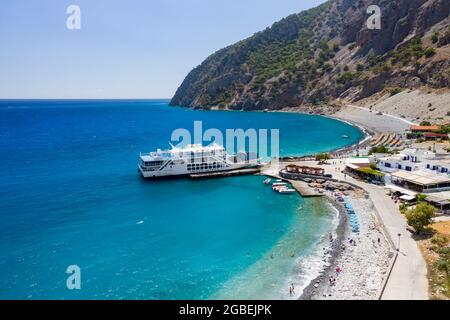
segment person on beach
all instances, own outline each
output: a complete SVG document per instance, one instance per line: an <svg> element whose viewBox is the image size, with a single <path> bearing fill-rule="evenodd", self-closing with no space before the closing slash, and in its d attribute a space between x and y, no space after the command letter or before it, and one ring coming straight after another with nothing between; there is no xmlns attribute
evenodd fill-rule
<svg viewBox="0 0 450 320"><path fill-rule="evenodd" d="M336 274L339 275L342 271L342 270L338 265L336 268Z"/></svg>
<svg viewBox="0 0 450 320"><path fill-rule="evenodd" d="M292 297L293 294L292 287L289 287L290 298L291 297Z"/></svg>
<svg viewBox="0 0 450 320"><path fill-rule="evenodd" d="M295 295L295 287L293 283L292 282L291 287L293 295Z"/></svg>
<svg viewBox="0 0 450 320"><path fill-rule="evenodd" d="M330 286L335 286L336 284L336 279L334 277L330 276L329 278L329 282Z"/></svg>

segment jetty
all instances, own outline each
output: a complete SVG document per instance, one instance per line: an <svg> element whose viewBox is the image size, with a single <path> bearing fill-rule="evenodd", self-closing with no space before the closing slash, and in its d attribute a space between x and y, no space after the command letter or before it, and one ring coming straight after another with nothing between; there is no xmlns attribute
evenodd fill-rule
<svg viewBox="0 0 450 320"><path fill-rule="evenodd" d="M266 176L284 181L290 183L295 190L304 198L322 197L325 195L323 194L318 192L307 184L307 183L303 181L293 180L287 179L280 176L279 173L274 172L273 170L268 169L262 171L261 174Z"/></svg>
<svg viewBox="0 0 450 320"><path fill-rule="evenodd" d="M303 198L322 197L325 195L323 194L315 191L315 189L311 188L306 182L300 181L289 180L289 182L299 193Z"/></svg>
<svg viewBox="0 0 450 320"><path fill-rule="evenodd" d="M230 177L237 176L250 175L259 174L262 170L258 168L251 168L249 169L242 169L227 171L206 173L192 174L188 176L192 179L208 179L215 178Z"/></svg>

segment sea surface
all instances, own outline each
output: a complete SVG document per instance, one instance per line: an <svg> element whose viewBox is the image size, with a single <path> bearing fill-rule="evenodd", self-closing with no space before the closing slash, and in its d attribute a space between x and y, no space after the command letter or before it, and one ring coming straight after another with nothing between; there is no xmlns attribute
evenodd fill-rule
<svg viewBox="0 0 450 320"><path fill-rule="evenodd" d="M150 100L92 101L1 100L0 105L0 299L280 299L289 298L289 284L306 285L319 262L316 255L320 248L318 244L331 229L336 214L327 203L319 199L304 199L297 195L280 196L262 183L263 177L251 176L198 181L186 179L165 181L144 181L137 173L138 153L168 147L172 131L178 128L192 129L194 120L202 120L204 128L280 129L281 155L303 155L343 147L362 139L362 133L355 127L324 117L283 113L256 113L209 111L195 111L179 107L168 107L168 100ZM81 270L81 290L68 290L66 268L76 264Z"/></svg>

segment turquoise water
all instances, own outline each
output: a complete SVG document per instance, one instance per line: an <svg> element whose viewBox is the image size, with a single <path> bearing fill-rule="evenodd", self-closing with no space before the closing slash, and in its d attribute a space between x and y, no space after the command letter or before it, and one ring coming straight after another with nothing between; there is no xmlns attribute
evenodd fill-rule
<svg viewBox="0 0 450 320"><path fill-rule="evenodd" d="M279 128L282 155L304 154L342 147L361 138L359 130L343 123L320 117L294 114L191 111L184 108L170 108L166 100L142 101L0 101L0 261L0 299L173 299L244 298L285 298L286 281L305 282L307 272L298 267L313 253L321 236L329 230L334 213L322 201L303 199L297 195L279 196L262 184L262 177L243 177L202 181L180 180L152 182L140 179L136 170L137 154L168 146L172 130L178 128L192 129L194 120L203 120L203 128ZM81 269L81 290L71 291L66 288L66 267L77 264ZM351 136L347 140L340 138L344 134Z"/></svg>

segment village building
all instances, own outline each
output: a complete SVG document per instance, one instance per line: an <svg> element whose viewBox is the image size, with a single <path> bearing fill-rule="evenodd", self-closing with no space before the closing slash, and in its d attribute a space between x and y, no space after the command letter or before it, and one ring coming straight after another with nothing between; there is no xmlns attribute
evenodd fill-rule
<svg viewBox="0 0 450 320"><path fill-rule="evenodd" d="M385 172L390 173L402 170L410 172L423 169L425 168L424 162L435 158L436 154L432 152L426 150L418 149L405 149L401 153L382 158L376 158L377 163L379 170Z"/></svg>
<svg viewBox="0 0 450 320"><path fill-rule="evenodd" d="M414 125L410 127L410 131L413 133L435 133L439 131L440 129L440 127L436 125L426 126L420 126Z"/></svg>
<svg viewBox="0 0 450 320"><path fill-rule="evenodd" d="M424 133L423 136L425 140L430 141L444 141L449 140L449 135L447 134L434 133L430 132L431 133Z"/></svg>
<svg viewBox="0 0 450 320"><path fill-rule="evenodd" d="M442 175L430 172L419 170L412 172L399 171L391 174L391 180L392 184L399 186L399 187L415 191L416 192L425 194L435 192L446 191L450 190L450 177L447 175Z"/></svg>
<svg viewBox="0 0 450 320"><path fill-rule="evenodd" d="M441 174L449 174L450 172L450 158L446 158L448 159L436 160L428 160L424 161L423 166L427 171L432 171Z"/></svg>
<svg viewBox="0 0 450 320"><path fill-rule="evenodd" d="M347 160L344 172L356 178L369 181L375 183L384 183L385 175L381 172L371 167L373 163L369 157L358 157L352 158L347 159Z"/></svg>
<svg viewBox="0 0 450 320"><path fill-rule="evenodd" d="M288 173L301 174L305 175L318 176L324 176L325 174L325 169L321 168L305 166L292 165L288 165L285 169Z"/></svg>

